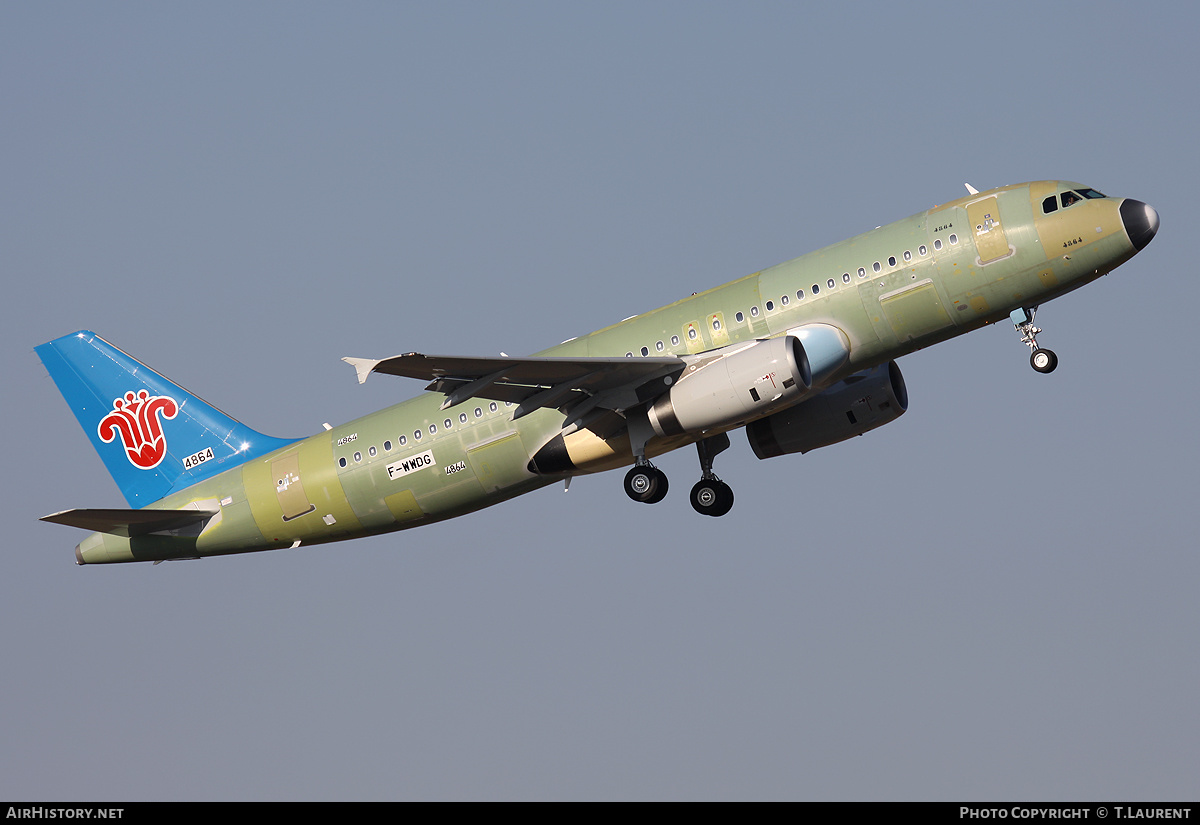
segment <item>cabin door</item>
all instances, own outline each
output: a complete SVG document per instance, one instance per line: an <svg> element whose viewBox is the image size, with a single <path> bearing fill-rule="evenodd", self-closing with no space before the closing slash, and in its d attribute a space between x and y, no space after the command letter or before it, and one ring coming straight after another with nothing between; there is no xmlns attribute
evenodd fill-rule
<svg viewBox="0 0 1200 825"><path fill-rule="evenodd" d="M1001 220L996 197L991 197L971 204L967 208L968 218L981 266L1009 256L1015 250L1011 249Z"/></svg>
<svg viewBox="0 0 1200 825"><path fill-rule="evenodd" d="M283 513L283 520L288 521L315 510L315 505L309 502L300 479L299 451L294 451L278 458L271 463L272 476L276 483L276 494Z"/></svg>

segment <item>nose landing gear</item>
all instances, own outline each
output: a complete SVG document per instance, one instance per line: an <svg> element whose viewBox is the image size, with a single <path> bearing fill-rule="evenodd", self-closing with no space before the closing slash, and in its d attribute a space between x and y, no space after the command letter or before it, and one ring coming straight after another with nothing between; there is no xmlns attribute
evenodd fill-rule
<svg viewBox="0 0 1200 825"><path fill-rule="evenodd" d="M1058 366L1058 356L1051 350L1042 348L1038 345L1036 337L1042 330L1034 325L1033 321L1038 307L1030 308L1020 308L1011 312L1010 317L1020 336L1021 342L1029 346L1031 350L1030 363L1033 369L1041 373L1050 373Z"/></svg>
<svg viewBox="0 0 1200 825"><path fill-rule="evenodd" d="M1050 373L1057 367L1058 361L1057 355L1051 350L1045 349L1035 348L1030 357L1030 363L1034 370L1043 373Z"/></svg>

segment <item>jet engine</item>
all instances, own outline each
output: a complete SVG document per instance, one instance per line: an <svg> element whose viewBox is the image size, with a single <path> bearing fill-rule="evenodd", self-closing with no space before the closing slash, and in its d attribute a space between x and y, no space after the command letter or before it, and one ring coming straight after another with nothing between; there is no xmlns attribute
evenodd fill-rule
<svg viewBox="0 0 1200 825"><path fill-rule="evenodd" d="M819 394L794 406L753 422L746 427L747 438L759 460L786 454L803 453L860 435L896 419L906 411L908 403L906 388L900 369L894 361L854 374L833 385Z"/></svg>
<svg viewBox="0 0 1200 825"><path fill-rule="evenodd" d="M787 335L745 345L735 345L710 352L691 361L674 386L648 409L649 420L656 434L662 436L695 433L714 427L729 427L797 403L810 390L812 375L804 347L796 336Z"/></svg>

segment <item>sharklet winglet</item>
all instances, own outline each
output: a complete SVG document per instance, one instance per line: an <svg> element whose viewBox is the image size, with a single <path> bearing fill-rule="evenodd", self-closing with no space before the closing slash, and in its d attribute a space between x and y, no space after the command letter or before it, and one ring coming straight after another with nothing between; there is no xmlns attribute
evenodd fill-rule
<svg viewBox="0 0 1200 825"><path fill-rule="evenodd" d="M363 385L376 366L380 363L379 359L369 359L349 357L343 357L342 360L354 367L357 372L358 382Z"/></svg>

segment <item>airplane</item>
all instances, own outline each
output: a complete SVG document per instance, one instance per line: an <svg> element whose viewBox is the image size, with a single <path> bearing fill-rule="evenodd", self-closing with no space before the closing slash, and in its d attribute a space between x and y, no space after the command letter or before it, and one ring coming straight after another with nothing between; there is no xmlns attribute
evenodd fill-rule
<svg viewBox="0 0 1200 825"><path fill-rule="evenodd" d="M715 457L730 446L729 432L742 427L758 459L806 452L875 430L908 410L907 388L895 359L1008 317L1038 372L1052 373L1059 358L1038 343L1037 307L1103 276L1144 249L1160 229L1157 210L1138 200L1110 197L1076 182L1044 180L980 192L969 185L961 198L526 357L458 357L409 353L381 359L345 358L361 382L376 373L428 381L425 394L303 439L282 439L255 432L87 330L36 346L37 353L129 504L129 509L71 509L41 519L92 531L74 550L77 564L189 559L317 544L411 528L473 512L558 481L630 465L623 488L635 502L659 503L670 485L651 458L694 443L702 472L689 497L696 512L717 518L731 511L734 492L713 471Z"/></svg>

